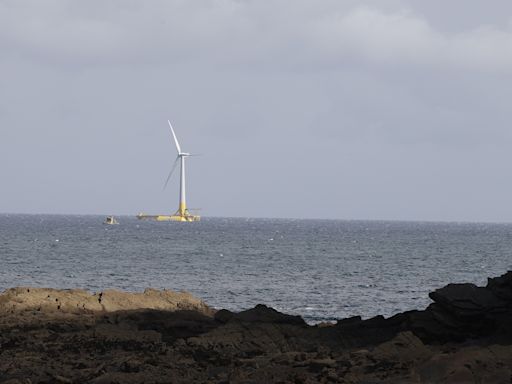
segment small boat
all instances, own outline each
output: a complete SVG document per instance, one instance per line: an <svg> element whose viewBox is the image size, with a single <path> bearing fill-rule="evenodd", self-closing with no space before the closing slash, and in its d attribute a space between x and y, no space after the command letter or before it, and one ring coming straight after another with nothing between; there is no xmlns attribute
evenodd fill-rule
<svg viewBox="0 0 512 384"><path fill-rule="evenodd" d="M115 225L120 223L113 217L115 216L107 216L106 221L105 219L104 224L111 225Z"/></svg>

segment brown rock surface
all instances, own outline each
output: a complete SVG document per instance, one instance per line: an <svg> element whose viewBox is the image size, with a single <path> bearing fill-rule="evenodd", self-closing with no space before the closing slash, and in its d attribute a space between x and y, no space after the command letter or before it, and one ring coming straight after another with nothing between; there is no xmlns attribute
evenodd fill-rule
<svg viewBox="0 0 512 384"><path fill-rule="evenodd" d="M463 284L449 285L430 294L434 303L425 310L405 312L386 319L380 316L365 321L358 317L339 320L335 325L308 326L300 317L283 314L263 305L238 313L223 310L216 312L189 294L167 291L147 290L143 293L130 293L110 291L94 294L81 290L65 290L16 288L5 291L0 297L0 383L334 383L509 383L512 376L512 345L510 334L512 311L512 272L495 279L490 279L486 288Z"/></svg>
<svg viewBox="0 0 512 384"><path fill-rule="evenodd" d="M142 293L131 293L113 290L108 290L98 293L91 293L82 289L62 290L43 288L18 287L9 289L0 295L0 312L14 311L33 310L49 312L54 311L61 311L67 313L98 312L102 311L109 312L138 309L151 309L172 311L181 310L194 310L202 313L211 314L215 313L205 303L186 292L175 292L168 290L147 289Z"/></svg>

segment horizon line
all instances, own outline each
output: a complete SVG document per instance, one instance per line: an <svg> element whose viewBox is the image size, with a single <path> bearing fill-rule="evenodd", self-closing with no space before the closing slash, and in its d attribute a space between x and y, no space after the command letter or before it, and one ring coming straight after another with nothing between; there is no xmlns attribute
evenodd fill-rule
<svg viewBox="0 0 512 384"><path fill-rule="evenodd" d="M305 217L276 217L254 216L206 216L202 215L201 219L249 219L272 220L289 220L322 221L335 221L358 222L382 222L423 223L456 224L500 224L504 225L508 224L512 224L512 221L495 221L491 220L487 221L459 220L443 220L421 219L406 219L358 218L339 218ZM41 216L106 216L129 217L136 218L137 214L129 214L123 213L117 214L107 213L109 214L101 213L33 213L9 212L0 212L0 216L12 215Z"/></svg>

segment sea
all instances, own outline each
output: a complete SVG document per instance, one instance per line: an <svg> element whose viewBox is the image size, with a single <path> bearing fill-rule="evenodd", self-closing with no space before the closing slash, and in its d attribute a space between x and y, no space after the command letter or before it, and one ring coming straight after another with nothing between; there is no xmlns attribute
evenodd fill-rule
<svg viewBox="0 0 512 384"><path fill-rule="evenodd" d="M81 288L96 292L110 288L140 293L147 287L191 292L212 307L239 311L249 309L261 303L286 313L300 315L310 324L331 321L357 315L368 318L381 314L387 317L402 311L426 308L431 302L428 293L449 283L464 282L485 285L488 277L499 276L512 268L512 224L318 220L239 218L203 218L201 222L187 223L142 221L134 217L119 216L120 225L104 225L105 216L31 215L2 214L0 218L0 290L18 286L65 288Z"/></svg>

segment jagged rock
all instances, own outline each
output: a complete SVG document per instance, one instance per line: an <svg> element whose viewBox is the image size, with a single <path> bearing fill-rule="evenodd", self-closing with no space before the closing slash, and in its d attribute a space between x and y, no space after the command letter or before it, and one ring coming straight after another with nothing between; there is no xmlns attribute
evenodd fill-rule
<svg viewBox="0 0 512 384"><path fill-rule="evenodd" d="M506 312L509 308L506 302L495 295L490 289L482 287L478 287L473 284L449 284L449 285L430 293L429 297L447 311L458 317L469 317L495 313L501 313Z"/></svg>
<svg viewBox="0 0 512 384"><path fill-rule="evenodd" d="M416 335L425 343L443 343L451 341L463 341L467 334L459 328L459 323L455 321L452 315L441 309L435 304L431 304L425 311L413 311L408 314L408 319L404 324L403 329L411 330Z"/></svg>
<svg viewBox="0 0 512 384"><path fill-rule="evenodd" d="M233 318L234 314L234 313L230 311L225 309L220 309L222 310L217 311L214 316L215 320L220 322L222 323L226 323Z"/></svg>
<svg viewBox="0 0 512 384"><path fill-rule="evenodd" d="M512 302L512 271L510 271L505 274L499 277L491 278L488 279L488 283L486 287L489 290L497 297L508 302Z"/></svg>
<svg viewBox="0 0 512 384"><path fill-rule="evenodd" d="M341 319L337 320L337 321L336 325L341 326L347 326L356 324L360 324L362 321L362 320L361 316L353 316L353 317Z"/></svg>
<svg viewBox="0 0 512 384"><path fill-rule="evenodd" d="M296 316L284 314L275 310L275 309L268 307L265 305L259 304L252 309L247 310L236 314L232 317L232 320L236 320L244 322L269 323L283 324L304 325L306 324L304 320L299 316Z"/></svg>

